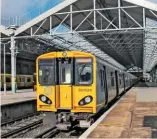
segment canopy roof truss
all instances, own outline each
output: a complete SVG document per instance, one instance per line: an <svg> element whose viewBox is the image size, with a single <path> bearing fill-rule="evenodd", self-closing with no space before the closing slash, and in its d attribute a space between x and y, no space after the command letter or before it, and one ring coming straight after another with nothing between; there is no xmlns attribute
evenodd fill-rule
<svg viewBox="0 0 157 139"><path fill-rule="evenodd" d="M22 36L38 36L41 40L41 35L46 34L59 37L68 34L77 34L86 40L92 45L97 47L99 50L104 52L111 57L124 66L128 69L135 66L139 68L142 68L146 71L153 67L157 60L156 53L157 55L157 46L156 42L157 36L157 7L156 5L146 1L128 0L64 0L62 3L42 14L36 18L31 21L20 27L16 30L15 35L18 39ZM92 46L88 46L89 51L93 50L93 52L96 50L91 47ZM102 56L98 50L95 54ZM81 44L80 40L77 44ZM154 36L151 34L155 34ZM63 38L67 39L66 37Z"/></svg>

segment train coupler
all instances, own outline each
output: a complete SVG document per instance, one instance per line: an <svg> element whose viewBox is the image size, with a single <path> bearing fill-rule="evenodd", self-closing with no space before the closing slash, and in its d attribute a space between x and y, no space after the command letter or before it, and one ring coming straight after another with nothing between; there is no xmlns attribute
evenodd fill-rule
<svg viewBox="0 0 157 139"><path fill-rule="evenodd" d="M64 130L65 131L69 130L72 126L71 123L59 123L55 125L57 126L56 127L60 130Z"/></svg>
<svg viewBox="0 0 157 139"><path fill-rule="evenodd" d="M79 123L79 127L83 128L87 128L91 126L91 121L84 120L80 120Z"/></svg>

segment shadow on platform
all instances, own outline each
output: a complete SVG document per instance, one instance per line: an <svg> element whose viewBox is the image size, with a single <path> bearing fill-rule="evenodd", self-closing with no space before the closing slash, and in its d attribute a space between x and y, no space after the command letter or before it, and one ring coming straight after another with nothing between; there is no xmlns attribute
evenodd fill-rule
<svg viewBox="0 0 157 139"><path fill-rule="evenodd" d="M133 87L157 87L157 83L149 82L140 82Z"/></svg>
<svg viewBox="0 0 157 139"><path fill-rule="evenodd" d="M143 127L150 127L151 129L151 133L152 131L151 136L153 138L157 138L157 116L144 116Z"/></svg>

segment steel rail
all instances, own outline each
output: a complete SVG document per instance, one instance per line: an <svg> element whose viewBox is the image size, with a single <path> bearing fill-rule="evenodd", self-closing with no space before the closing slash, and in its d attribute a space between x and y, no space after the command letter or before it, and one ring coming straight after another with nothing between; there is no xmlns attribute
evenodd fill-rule
<svg viewBox="0 0 157 139"><path fill-rule="evenodd" d="M7 125L7 124L11 124L17 121L19 121L26 118L36 116L34 115L39 115L39 113L32 113L34 114L30 114L23 116L22 116L18 118L11 120L1 123L1 127Z"/></svg>
<svg viewBox="0 0 157 139"><path fill-rule="evenodd" d="M1 138L6 138L18 133L19 133L27 129L31 128L35 126L43 123L43 120L41 119L37 121L22 127L8 132L1 135Z"/></svg>
<svg viewBox="0 0 157 139"><path fill-rule="evenodd" d="M52 127L50 128L36 136L33 138L41 138L45 135L52 131L52 130L56 129L56 127Z"/></svg>
<svg viewBox="0 0 157 139"><path fill-rule="evenodd" d="M43 138L53 138L56 134L60 132L59 130L56 130L51 132L46 136Z"/></svg>

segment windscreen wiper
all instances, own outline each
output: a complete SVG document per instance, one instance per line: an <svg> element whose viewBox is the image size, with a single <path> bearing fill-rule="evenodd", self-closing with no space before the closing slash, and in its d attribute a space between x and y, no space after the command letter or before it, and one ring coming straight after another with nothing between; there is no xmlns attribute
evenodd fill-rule
<svg viewBox="0 0 157 139"><path fill-rule="evenodd" d="M82 69L79 75L81 75L86 65L85 63L82 67Z"/></svg>

